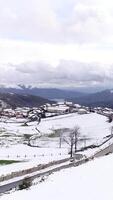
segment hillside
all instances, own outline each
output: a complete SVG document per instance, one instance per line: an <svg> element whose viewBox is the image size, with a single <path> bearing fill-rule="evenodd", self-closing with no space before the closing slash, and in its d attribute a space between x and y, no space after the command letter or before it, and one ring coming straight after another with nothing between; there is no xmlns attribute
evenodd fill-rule
<svg viewBox="0 0 113 200"><path fill-rule="evenodd" d="M19 85L19 86L11 88L9 87L0 87L0 92L6 94L8 93L13 94L11 93L18 94L18 99L20 94L21 97L22 95L21 100L22 102L27 100L24 99L30 97L31 95L34 102L36 99L37 96L39 105L41 101L45 103L49 101L46 99L62 99L72 101L75 103L78 103L82 105L94 107L99 106L105 107L109 107L113 108L113 90L106 90L99 92L93 93L87 94L89 93L83 93L76 91L72 90L65 90L53 88L38 88L29 86L29 87ZM17 97L15 97L10 95L12 99ZM30 99L28 101L28 105L29 103ZM39 98L42 97L42 100ZM43 99L44 97L45 101ZM34 97L35 95L36 97Z"/></svg>
<svg viewBox="0 0 113 200"><path fill-rule="evenodd" d="M78 103L82 105L95 107L96 106L109 107L113 108L113 90L103 90L105 91L94 93L95 94L90 94L83 96L81 97L83 98L78 97L72 98L71 99L73 102Z"/></svg>
<svg viewBox="0 0 113 200"><path fill-rule="evenodd" d="M112 172L113 158L113 154L110 155L99 159L96 159L78 167L64 170L57 172L48 177L46 175L45 180L45 181L41 183L31 187L29 190L17 191L14 193L8 194L1 197L1 200L6 200L13 199L18 200L22 199L23 200L25 199L30 200L32 199L37 200L37 197L42 200L59 200L69 200L69 199L73 200L77 199L78 200L112 200L113 198L112 186L113 178Z"/></svg>
<svg viewBox="0 0 113 200"><path fill-rule="evenodd" d="M6 107L14 107L12 108L19 107L31 107L40 106L46 103L51 103L51 101L47 99L42 98L42 97L30 95L29 94L25 95L16 94L12 93L0 93L0 100L6 105L8 106Z"/></svg>
<svg viewBox="0 0 113 200"><path fill-rule="evenodd" d="M84 93L79 92L75 91L67 90L52 88L39 88L30 86L28 87L20 85L19 86L11 88L12 87L0 87L0 92L5 93L9 93L24 94L28 94L38 96L40 96L44 98L51 99L66 99L70 97L71 98L80 97L84 95Z"/></svg>

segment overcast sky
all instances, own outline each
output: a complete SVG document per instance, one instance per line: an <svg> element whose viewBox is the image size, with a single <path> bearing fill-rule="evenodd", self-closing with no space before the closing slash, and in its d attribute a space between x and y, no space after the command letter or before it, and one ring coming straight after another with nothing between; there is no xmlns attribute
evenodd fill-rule
<svg viewBox="0 0 113 200"><path fill-rule="evenodd" d="M0 84L6 84L10 85L19 84L36 85L42 87L87 87L91 86L100 87L112 87L113 73L113 0L36 0L0 0Z"/></svg>

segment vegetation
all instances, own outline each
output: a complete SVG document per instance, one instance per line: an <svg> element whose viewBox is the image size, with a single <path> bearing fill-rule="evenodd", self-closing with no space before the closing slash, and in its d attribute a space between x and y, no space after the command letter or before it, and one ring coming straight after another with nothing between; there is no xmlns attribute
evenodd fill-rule
<svg viewBox="0 0 113 200"><path fill-rule="evenodd" d="M53 138L58 137L55 133L52 133L46 136L50 137L48 138Z"/></svg>
<svg viewBox="0 0 113 200"><path fill-rule="evenodd" d="M46 103L52 103L54 102L47 99L41 97L28 94L24 95L25 94L20 94L12 93L14 94L8 93L0 93L0 98L3 102L7 104L8 107L12 107L14 109L17 107L37 107L42 105Z"/></svg>
<svg viewBox="0 0 113 200"><path fill-rule="evenodd" d="M29 178L25 178L22 183L22 184L19 185L19 190L28 189L32 184L30 178L28 177Z"/></svg>
<svg viewBox="0 0 113 200"><path fill-rule="evenodd" d="M21 126L25 127L29 125L25 122L25 124L24 122Z"/></svg>
<svg viewBox="0 0 113 200"><path fill-rule="evenodd" d="M74 149L74 153L78 152L77 151L77 148L79 140L80 134L80 128L77 126L76 126L71 130L70 128L70 132L69 137L64 137L63 139L70 147L70 153L71 159L73 156L73 147Z"/></svg>
<svg viewBox="0 0 113 200"><path fill-rule="evenodd" d="M69 128L65 128L53 129L52 127L51 131L52 129L52 133L47 136L51 138L57 137L60 137L65 133L69 132L71 130Z"/></svg>
<svg viewBox="0 0 113 200"><path fill-rule="evenodd" d="M20 162L21 161L11 160L0 160L0 165L6 165L16 163Z"/></svg>
<svg viewBox="0 0 113 200"><path fill-rule="evenodd" d="M33 134L24 134L23 136L25 140L29 140L30 138L31 136L32 138Z"/></svg>

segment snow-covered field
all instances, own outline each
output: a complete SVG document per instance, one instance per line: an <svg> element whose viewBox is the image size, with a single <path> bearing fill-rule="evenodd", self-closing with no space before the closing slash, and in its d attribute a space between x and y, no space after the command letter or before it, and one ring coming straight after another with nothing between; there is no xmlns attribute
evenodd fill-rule
<svg viewBox="0 0 113 200"><path fill-rule="evenodd" d="M63 154L68 155L69 147L66 143L63 143L62 146L63 148L59 149L59 138L57 137L52 138L47 136L48 135L52 133L53 129L66 128L74 128L75 126L79 126L80 128L81 136L85 136L89 138L91 140L86 141L86 145L92 144L102 140L103 138L111 133L111 129L112 123L107 123L107 118L101 115L94 113L82 115L79 115L74 113L72 114L64 115L51 118L43 119L39 125L38 126L36 122L30 123L29 122L29 126L21 126L24 124L20 123L16 123L16 121L12 120L12 123L6 123L0 122L0 141L1 145L0 155L0 159L10 159L31 160L35 157L39 159L41 158L41 155L47 157L58 156L58 154L65 155ZM32 136L34 135L35 140L34 141L36 146L41 146L41 148L31 147L28 146L24 144L24 139L25 141L24 135L26 134ZM39 134L36 130L37 127L43 137L35 139ZM45 138L44 135L46 135L46 136Z"/></svg>
<svg viewBox="0 0 113 200"><path fill-rule="evenodd" d="M11 142L11 138L17 137L16 139L19 137L25 135L23 134L38 135L38 131L37 133L36 128L40 131L42 135L48 134L52 133L53 129L68 128L74 128L75 126L79 126L80 128L81 135L84 135L90 138L96 139L100 139L110 134L110 130L111 124L107 122L107 118L101 115L94 113L81 115L75 113L71 114L63 115L51 118L43 119L39 125L38 126L36 122L30 123L29 122L29 126L21 126L24 124L20 123L16 123L13 119L12 123L8 123L0 122L0 135L1 137L8 135L10 135L9 139L9 143ZM7 139L8 141L8 136Z"/></svg>
<svg viewBox="0 0 113 200"><path fill-rule="evenodd" d="M81 200L113 200L113 191L112 187L113 181L112 169L113 163L113 154L111 154L111 155L91 161L78 167L64 170L57 172L52 175L44 182L31 187L29 190L19 191L16 192L11 194L7 194L1 197L1 200L25 200L25 199L29 200L33 199L35 200L39 199L44 200L70 200L68 199L76 200L74 199Z"/></svg>
<svg viewBox="0 0 113 200"><path fill-rule="evenodd" d="M110 130L111 124L110 125L107 121L107 118L101 115L94 113L87 114L81 115L73 113L74 114L69 114L64 116L60 116L51 118L45 119L39 124L38 128L41 132L46 133L47 133L52 130L50 129L65 128L74 128L76 125L80 127L81 133L82 135L86 135L89 137L97 138L101 138L105 136L110 134Z"/></svg>
<svg viewBox="0 0 113 200"><path fill-rule="evenodd" d="M42 163L47 163L51 161L69 157L69 146L66 144L60 148L59 147L59 139L58 137L52 138L47 138L47 135L51 134L53 130L54 129L71 128L71 129L75 127L75 126L79 126L80 128L81 135L92 139L89 141L87 141L87 145L92 144L98 141L102 141L103 138L111 133L111 129L112 123L108 123L106 117L100 115L95 113L80 115L74 113L72 114L64 115L51 118L43 119L39 125L38 126L36 122L30 123L29 122L29 126L22 126L22 122L16 123L18 121L13 120L9 122L5 123L4 121L0 122L0 141L1 145L0 152L0 159L19 160L20 160L24 162L12 164L7 166L1 166L0 169L0 175L5 174L16 171L35 166ZM27 146L24 142L24 137L23 139L24 134L37 136L38 132L36 130L36 126L43 136L44 137L42 137L37 139L37 144L41 144L41 148ZM90 154L95 151L93 150L88 153L86 151L86 155ZM46 135L45 139L44 135Z"/></svg>
<svg viewBox="0 0 113 200"><path fill-rule="evenodd" d="M17 163L16 163L8 165L1 165L0 168L0 176L3 175L9 174L9 173L18 171L31 168L36 166L39 164L45 164L55 160L58 160L69 157L68 153L68 149L50 148L39 148L31 147L24 145L15 145L9 148L2 148L0 151L0 160L6 159L9 160L19 160L23 162ZM19 155L18 157L16 156ZM10 156L7 156L8 155Z"/></svg>
<svg viewBox="0 0 113 200"><path fill-rule="evenodd" d="M112 123L107 123L107 118L101 115L95 113L80 115L74 113L72 114L62 115L60 116L44 119L43 118L41 122L38 126L36 122L30 123L29 122L29 126L23 126L23 123L15 123L20 121L12 119L12 121L5 123L4 122L0 122L0 146L2 147L0 153L0 157L4 156L7 157L11 158L13 156L14 158L19 156L20 157L25 157L30 158L31 154L33 155L40 151L40 150L34 147L34 150L30 147L26 147L26 145L20 145L25 143L26 139L26 135L30 136L35 138L31 141L34 146L38 146L42 148L51 148L55 149L59 148L60 137L48 137L48 135L52 133L54 129L59 129L68 128L72 129L76 126L80 127L81 138L85 136L88 140L79 145L81 146L100 143L103 139L104 136L110 135ZM62 141L62 147L65 148L69 148L69 146L65 143L67 142ZM41 154L46 150L41 150ZM37 128L40 132L40 133L35 129ZM16 147L11 147L16 144ZM39 138L40 134L41 135L43 136Z"/></svg>

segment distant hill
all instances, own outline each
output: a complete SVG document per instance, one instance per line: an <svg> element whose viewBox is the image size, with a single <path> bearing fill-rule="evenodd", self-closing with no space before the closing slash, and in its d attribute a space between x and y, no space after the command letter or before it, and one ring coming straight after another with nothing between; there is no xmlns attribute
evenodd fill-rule
<svg viewBox="0 0 113 200"><path fill-rule="evenodd" d="M64 90L53 88L44 88L30 87L32 86L27 87L23 85L19 85L19 86L13 88L7 87L8 88L4 87L0 87L0 92L3 93L9 93L24 94L28 94L38 96L40 96L47 99L66 99L71 98L80 97L84 95L84 93L68 90Z"/></svg>
<svg viewBox="0 0 113 200"><path fill-rule="evenodd" d="M113 90L106 90L99 92L94 93L92 94L82 93L77 91L71 90L67 90L52 88L44 88L30 87L32 86L27 87L23 85L19 85L16 87L12 87L14 88L8 87L0 87L0 93L2 93L2 97L3 97L6 99L7 96L7 102L9 97L10 105L15 105L23 106L27 105L31 107L37 105L35 106L40 105L44 103L51 102L48 100L61 99L72 101L76 103L78 103L82 105L96 107L96 106L109 107L113 108Z"/></svg>
<svg viewBox="0 0 113 200"><path fill-rule="evenodd" d="M94 107L96 106L109 107L113 108L113 90L103 90L105 91L94 93L95 94L90 94L83 96L81 97L83 98L72 98L71 100L74 102L78 103L82 105L88 106L92 106Z"/></svg>
<svg viewBox="0 0 113 200"><path fill-rule="evenodd" d="M53 102L47 99L45 99L41 97L30 95L29 94L25 95L10 93L0 93L0 102L2 102L2 104L5 103L3 104L8 106L6 107L13 107L11 108L20 107L35 107L40 106L46 103L51 103Z"/></svg>

